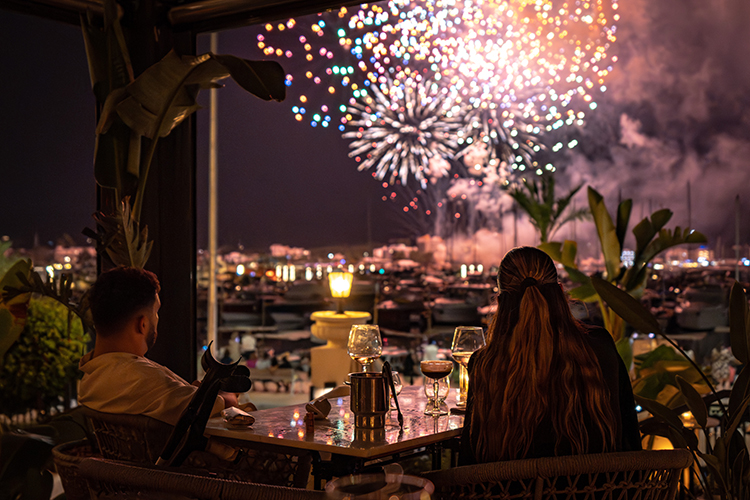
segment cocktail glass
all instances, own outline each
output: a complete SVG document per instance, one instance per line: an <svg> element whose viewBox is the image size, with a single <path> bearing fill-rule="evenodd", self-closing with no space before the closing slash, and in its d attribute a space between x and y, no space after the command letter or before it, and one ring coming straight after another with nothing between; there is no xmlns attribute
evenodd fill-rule
<svg viewBox="0 0 750 500"><path fill-rule="evenodd" d="M424 376L432 380L433 386L433 394L439 395L439 380L450 375L453 369L453 362L449 360L426 360L421 362L420 367ZM424 414L435 416L446 415L448 412L440 408L438 396L433 399L433 404L432 408L427 407Z"/></svg>

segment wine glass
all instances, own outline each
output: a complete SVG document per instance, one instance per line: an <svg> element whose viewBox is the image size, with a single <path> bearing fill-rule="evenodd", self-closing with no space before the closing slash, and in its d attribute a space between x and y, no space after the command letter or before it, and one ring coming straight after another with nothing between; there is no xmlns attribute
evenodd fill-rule
<svg viewBox="0 0 750 500"><path fill-rule="evenodd" d="M485 345L485 339L482 327L476 327L458 326L455 330L451 349L453 359L460 364L460 391L457 406L462 407L466 406L469 379L468 376L468 363L471 356L474 352Z"/></svg>
<svg viewBox="0 0 750 500"><path fill-rule="evenodd" d="M395 395L398 396L401 392L403 387L403 383L401 378L399 372L395 371L392 371L393 382L395 391ZM395 405L394 398L391 394L391 402L390 409L393 410L397 409Z"/></svg>
<svg viewBox="0 0 750 500"><path fill-rule="evenodd" d="M453 362L449 360L423 360L420 365L422 373L433 382L433 392L436 396L433 400L433 408L425 408L425 414L435 416L446 415L448 412L440 408L439 401L439 383L440 379L449 376L453 369Z"/></svg>
<svg viewBox="0 0 750 500"><path fill-rule="evenodd" d="M374 360L380 357L382 353L382 342L378 325L356 324L351 327L348 340L348 353L351 358L361 364L363 368L363 372L367 372L367 366L371 364Z"/></svg>

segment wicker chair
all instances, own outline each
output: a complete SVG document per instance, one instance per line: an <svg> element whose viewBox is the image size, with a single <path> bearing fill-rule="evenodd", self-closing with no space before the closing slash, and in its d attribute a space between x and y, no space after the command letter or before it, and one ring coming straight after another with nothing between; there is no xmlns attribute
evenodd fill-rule
<svg viewBox="0 0 750 500"><path fill-rule="evenodd" d="M60 477L65 494L66 500L89 500L88 488L85 480L80 477L79 468L80 463L85 459L91 457L97 457L98 455L93 449L87 439L83 439L58 445L53 448L52 453L55 466Z"/></svg>
<svg viewBox="0 0 750 500"><path fill-rule="evenodd" d="M691 452L681 450L624 452L521 460L481 464L425 473L425 477L435 484L437 498L450 499L458 498L516 500L672 500L675 496L681 471L692 463Z"/></svg>
<svg viewBox="0 0 750 500"><path fill-rule="evenodd" d="M252 450L242 449L237 459L230 462L204 451L194 451L182 466L193 473L203 469L208 470L226 479L300 488L306 487L311 467L311 454L280 453L272 450ZM154 464L171 435L172 426L147 416L103 413L84 407L84 412L92 428L101 454L104 458L141 464Z"/></svg>
<svg viewBox="0 0 750 500"><path fill-rule="evenodd" d="M139 466L105 459L91 458L82 461L79 466L80 476L87 482L91 500L118 499L136 498L140 500L229 500L322 500L326 497L323 492L226 480L213 477L183 474L177 470L154 466Z"/></svg>

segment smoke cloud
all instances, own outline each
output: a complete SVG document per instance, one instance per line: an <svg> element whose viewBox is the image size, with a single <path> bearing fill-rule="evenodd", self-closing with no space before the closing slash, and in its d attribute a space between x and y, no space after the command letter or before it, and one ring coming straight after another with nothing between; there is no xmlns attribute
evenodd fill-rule
<svg viewBox="0 0 750 500"><path fill-rule="evenodd" d="M579 146L567 153L566 163L557 177L562 189L584 182L603 194L611 213L615 209L618 198L632 198L634 203L632 223L660 208L669 208L675 213L667 227L690 225L705 234L719 255L727 256L734 241L735 212L734 199L739 194L742 204L741 243L745 245L750 237L750 192L745 189L750 183L750 69L746 56L750 51L750 31L746 28L750 13L750 2L739 0L630 0L621 4L615 52L619 60L606 84L608 88L596 111L589 114L589 121L580 133ZM582 190L579 203L586 204L586 193Z"/></svg>

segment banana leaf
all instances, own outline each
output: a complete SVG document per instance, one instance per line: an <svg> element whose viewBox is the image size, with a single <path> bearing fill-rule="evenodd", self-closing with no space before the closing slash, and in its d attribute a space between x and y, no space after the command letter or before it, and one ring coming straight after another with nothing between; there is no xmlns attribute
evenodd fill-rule
<svg viewBox="0 0 750 500"><path fill-rule="evenodd" d="M615 313L641 333L655 333L662 334L660 327L656 319L641 303L626 292L620 289L608 282L598 277L592 277L592 285L599 295Z"/></svg>
<svg viewBox="0 0 750 500"><path fill-rule="evenodd" d="M632 208L632 199L626 199L618 205L617 213L616 232L620 248L624 248L624 244L627 230L629 224Z"/></svg>
<svg viewBox="0 0 750 500"><path fill-rule="evenodd" d="M595 190L589 186L588 190L589 206L595 224L605 262L607 276L607 280L612 281L616 280L620 273L621 259L621 253L622 249L620 245L617 230L605 205L603 197Z"/></svg>
<svg viewBox="0 0 750 500"><path fill-rule="evenodd" d="M730 316L729 321L732 352L735 357L744 365L750 365L750 328L748 328L750 319L748 312L748 300L743 288L739 283L735 282L730 293Z"/></svg>

